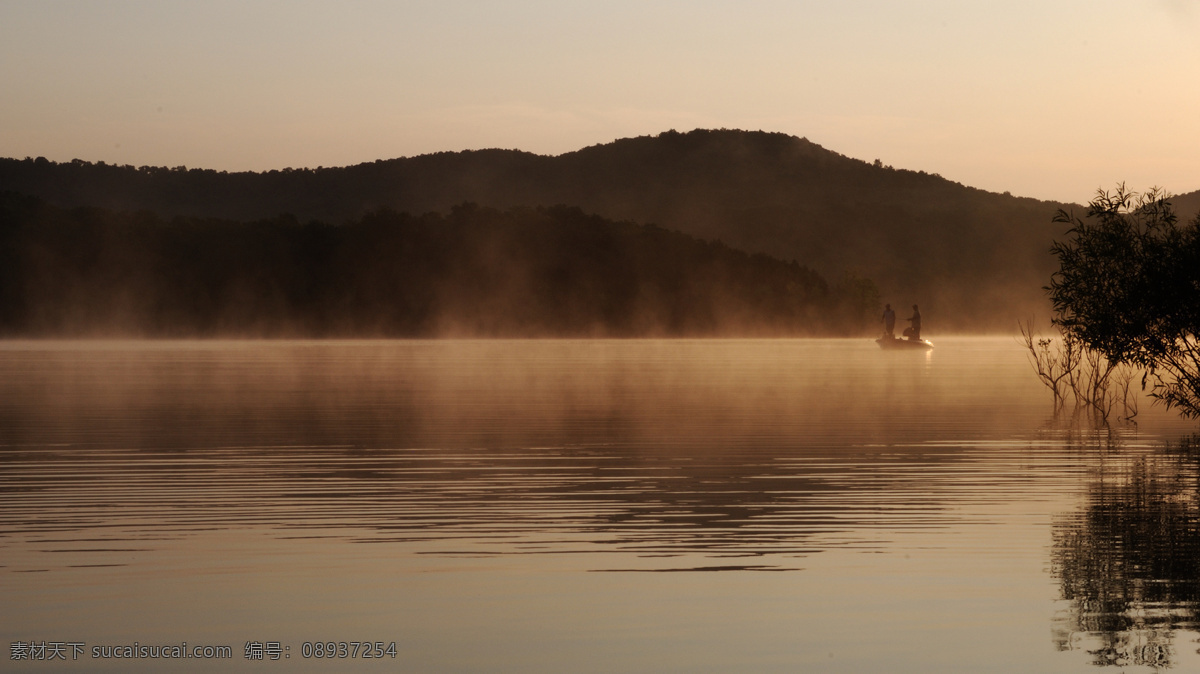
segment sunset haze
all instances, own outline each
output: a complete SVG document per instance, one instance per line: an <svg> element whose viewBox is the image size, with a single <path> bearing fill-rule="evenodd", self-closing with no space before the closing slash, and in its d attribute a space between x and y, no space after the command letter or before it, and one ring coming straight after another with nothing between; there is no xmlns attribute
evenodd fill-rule
<svg viewBox="0 0 1200 674"><path fill-rule="evenodd" d="M1200 10L1189 2L604 2L111 2L4 2L0 4L0 156L238 170L349 165L384 158L494 147L554 155L625 137L696 128L762 129L803 137L851 157L938 174L970 186L1044 199L1085 202L1097 188L1120 182L1187 193L1200 187L1199 92L1193 84L1200 69Z"/></svg>

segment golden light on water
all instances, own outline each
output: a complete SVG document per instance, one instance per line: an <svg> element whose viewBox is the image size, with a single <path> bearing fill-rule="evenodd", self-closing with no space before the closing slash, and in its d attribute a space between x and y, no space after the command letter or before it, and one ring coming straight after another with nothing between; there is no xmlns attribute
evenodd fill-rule
<svg viewBox="0 0 1200 674"><path fill-rule="evenodd" d="M946 338L930 353L885 353L869 340L587 340L282 342L5 342L0 349L0 397L3 401L4 592L22 620L5 624L9 641L67 630L90 643L155 640L230 643L262 638L290 643L356 637L398 642L398 663L418 669L557 671L585 661L627 670L748 666L759 672L794 669L956 671L982 661L1056 670L1089 667L1085 644L1108 638L1150 639L1156 648L1186 643L1191 631L1188 578L1168 578L1180 617L1104 633L1079 612L1093 592L1143 579L1105 576L1089 561L1129 556L1088 513L1117 509L1131 525L1152 523L1164 507L1186 514L1194 496L1183 482L1161 478L1197 470L1172 443L1187 428L1171 416L1149 408L1138 427L1106 437L1058 418L1011 338ZM1170 661L1184 667L1194 659L1187 648L1175 648ZM1191 550L1186 533L1172 529L1160 534ZM298 658L292 667L315 670L324 663ZM1175 636L1165 642L1153 625L1172 625Z"/></svg>

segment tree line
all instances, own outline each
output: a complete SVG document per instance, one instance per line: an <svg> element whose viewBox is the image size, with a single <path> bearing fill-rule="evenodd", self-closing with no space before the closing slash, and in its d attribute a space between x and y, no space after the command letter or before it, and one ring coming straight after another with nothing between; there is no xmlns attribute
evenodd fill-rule
<svg viewBox="0 0 1200 674"><path fill-rule="evenodd" d="M64 209L9 191L0 195L0 333L5 335L284 336L636 336L856 334L871 328L880 295L871 281L853 278L833 285L808 267L653 226L607 220L573 207L518 207L502 210L464 203L445 213L410 214L382 207L339 225L285 215L250 222L82 207Z"/></svg>

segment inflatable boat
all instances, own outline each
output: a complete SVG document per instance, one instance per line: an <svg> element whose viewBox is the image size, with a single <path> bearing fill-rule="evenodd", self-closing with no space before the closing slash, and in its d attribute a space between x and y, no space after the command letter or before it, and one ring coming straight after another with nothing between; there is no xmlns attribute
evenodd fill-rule
<svg viewBox="0 0 1200 674"><path fill-rule="evenodd" d="M901 338L885 336L874 341L883 349L905 349L928 350L934 348L933 344L927 340L914 340L906 338Z"/></svg>

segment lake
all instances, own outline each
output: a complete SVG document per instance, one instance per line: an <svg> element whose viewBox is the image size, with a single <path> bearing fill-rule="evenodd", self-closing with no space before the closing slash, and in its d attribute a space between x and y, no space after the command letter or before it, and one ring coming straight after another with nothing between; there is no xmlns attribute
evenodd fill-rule
<svg viewBox="0 0 1200 674"><path fill-rule="evenodd" d="M1136 423L1103 428L1055 411L1015 338L937 338L932 353L884 352L869 340L188 341L0 341L0 626L8 671L180 671L663 672L1080 672L1116 664L1132 671L1200 666L1200 443L1196 426L1142 400ZM194 657L164 664L173 649Z"/></svg>

